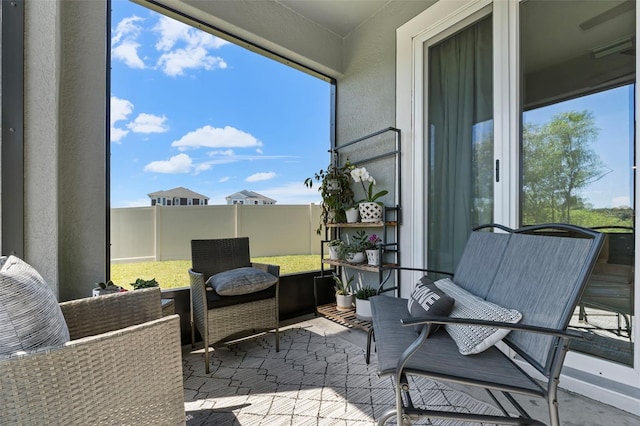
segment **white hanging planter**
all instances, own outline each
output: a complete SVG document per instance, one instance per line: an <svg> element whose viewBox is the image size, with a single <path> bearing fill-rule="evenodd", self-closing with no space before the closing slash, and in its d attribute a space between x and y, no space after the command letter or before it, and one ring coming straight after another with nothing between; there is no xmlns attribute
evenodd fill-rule
<svg viewBox="0 0 640 426"><path fill-rule="evenodd" d="M365 223L378 222L382 220L382 206L375 202L363 202L359 204L359 210L361 221Z"/></svg>

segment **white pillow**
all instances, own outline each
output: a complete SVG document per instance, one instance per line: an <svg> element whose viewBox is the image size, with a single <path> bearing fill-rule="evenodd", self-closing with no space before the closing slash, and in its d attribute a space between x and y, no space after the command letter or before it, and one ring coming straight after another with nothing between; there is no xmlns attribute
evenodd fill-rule
<svg viewBox="0 0 640 426"><path fill-rule="evenodd" d="M35 269L20 259L14 256L0 258L0 355L8 355L21 351L29 351L48 346L61 346L70 340L67 325L55 295L49 286Z"/></svg>
<svg viewBox="0 0 640 426"><path fill-rule="evenodd" d="M447 294L455 299L455 304L449 317L496 321L510 323L518 323L522 318L522 314L515 309L506 309L472 294L459 287L448 278L434 282L438 287ZM445 329L456 343L460 353L464 355L477 354L494 345L505 337L511 331L506 329L500 329L493 327L483 327L467 325L445 325Z"/></svg>

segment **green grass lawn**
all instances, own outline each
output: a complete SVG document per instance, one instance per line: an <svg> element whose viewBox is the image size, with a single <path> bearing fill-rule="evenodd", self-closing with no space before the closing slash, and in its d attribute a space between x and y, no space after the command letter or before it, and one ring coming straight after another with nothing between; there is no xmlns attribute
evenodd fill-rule
<svg viewBox="0 0 640 426"><path fill-rule="evenodd" d="M111 279L115 284L128 289L132 289L130 284L139 278L148 280L154 278L159 282L161 288L172 288L189 286L189 279L187 271L191 266L191 260L179 260L175 261L146 262L122 264L111 264ZM280 265L280 274L286 274L305 271L316 270L320 268L319 255L293 255L291 256L281 256L253 258L252 262L266 263L271 264Z"/></svg>

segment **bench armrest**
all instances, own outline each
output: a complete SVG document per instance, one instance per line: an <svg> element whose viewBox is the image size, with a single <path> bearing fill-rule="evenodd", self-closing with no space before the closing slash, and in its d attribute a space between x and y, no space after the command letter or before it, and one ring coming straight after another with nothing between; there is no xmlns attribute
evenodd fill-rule
<svg viewBox="0 0 640 426"><path fill-rule="evenodd" d="M524 324L519 324L473 319L438 316L431 315L429 316L406 318L400 320L403 326L412 326L426 324L451 325L449 324L469 325L485 327L491 327L519 331L537 333L556 336L564 338L575 339L584 339L585 336L573 330L561 330Z"/></svg>

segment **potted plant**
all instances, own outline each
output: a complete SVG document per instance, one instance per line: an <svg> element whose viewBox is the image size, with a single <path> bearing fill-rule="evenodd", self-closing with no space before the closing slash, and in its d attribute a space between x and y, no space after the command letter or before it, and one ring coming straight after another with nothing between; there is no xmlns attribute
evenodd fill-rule
<svg viewBox="0 0 640 426"><path fill-rule="evenodd" d="M146 280L139 278L134 282L129 284L133 287L134 290L145 288L156 287L160 286L159 285L159 283L153 278L150 280Z"/></svg>
<svg viewBox="0 0 640 426"><path fill-rule="evenodd" d="M344 166L340 167L331 164L326 170L321 169L319 172L315 173L313 178L310 177L304 180L305 187L312 188L314 180L320 183L318 189L322 198L322 207L320 224L316 231L319 236L323 225L330 223L338 223L346 221L344 210L344 206L353 203L353 198L354 194L350 184L350 171L355 167L347 160Z"/></svg>
<svg viewBox="0 0 640 426"><path fill-rule="evenodd" d="M350 263L361 263L365 261L366 257L364 253L364 245L367 237L364 231L360 230L353 235L351 237L347 236L348 242L350 239L350 242L343 244L338 250L340 259L343 259Z"/></svg>
<svg viewBox="0 0 640 426"><path fill-rule="evenodd" d="M336 307L338 310L345 311L351 310L353 303L353 295L350 291L350 286L355 276L350 277L346 276L346 281L334 272L333 273L333 278L335 282L336 298Z"/></svg>
<svg viewBox="0 0 640 426"><path fill-rule="evenodd" d="M344 208L346 220L347 223L357 223L359 220L359 213L358 204L354 203L353 200L349 203L345 204Z"/></svg>
<svg viewBox="0 0 640 426"><path fill-rule="evenodd" d="M364 247L367 259L367 264L375 266L380 266L380 250L378 244L383 240L375 234L373 234L364 241Z"/></svg>
<svg viewBox="0 0 640 426"><path fill-rule="evenodd" d="M356 303L356 317L361 320L370 321L371 319L371 310L369 298L376 295L378 293L374 288L367 286L361 288L357 291L355 295Z"/></svg>
<svg viewBox="0 0 640 426"><path fill-rule="evenodd" d="M343 241L339 239L333 239L335 240L330 240L327 244L329 248L329 258L332 260L336 260L340 258L339 253L339 248L344 245Z"/></svg>
<svg viewBox="0 0 640 426"><path fill-rule="evenodd" d="M116 285L109 279L106 283L102 282L96 283L97 287L93 289L92 294L94 296L98 296L102 295L115 293L127 291L127 290L121 287Z"/></svg>
<svg viewBox="0 0 640 426"><path fill-rule="evenodd" d="M382 220L382 204L375 201L389 192L386 189L373 194L373 187L376 183L375 179L371 176L365 168L361 167L362 168L354 168L349 172L354 182L360 182L364 192L365 198L358 202L360 216L362 222L376 222ZM365 181L369 181L369 186L365 188Z"/></svg>

